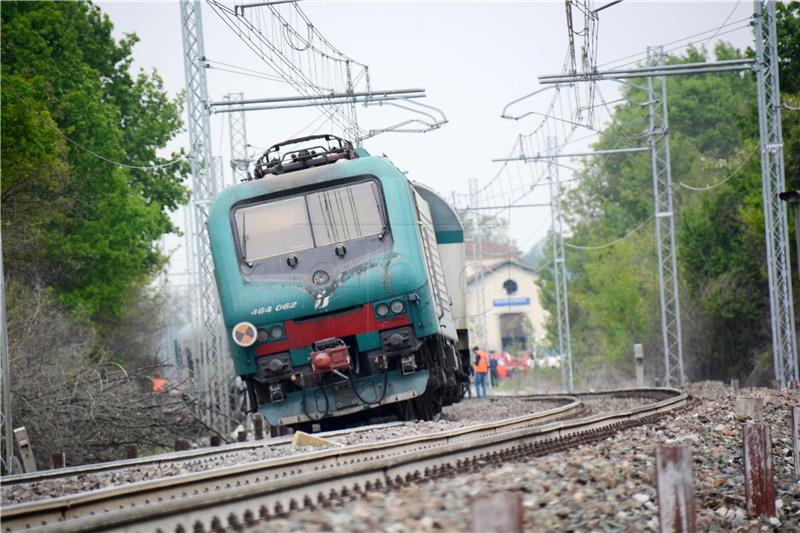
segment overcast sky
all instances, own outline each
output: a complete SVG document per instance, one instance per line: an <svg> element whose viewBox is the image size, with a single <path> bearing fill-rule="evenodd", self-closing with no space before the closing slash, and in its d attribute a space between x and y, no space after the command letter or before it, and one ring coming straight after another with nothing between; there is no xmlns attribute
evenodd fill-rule
<svg viewBox="0 0 800 533"><path fill-rule="evenodd" d="M532 117L516 122L499 118L502 109L509 101L538 89L537 76L561 72L567 46L564 2L404 2L308 0L300 4L318 30L347 55L369 66L374 89L425 88L428 103L442 109L450 121L439 130L423 134L385 134L366 141L365 148L375 154L386 153L401 170L448 196L451 191L467 192L469 177L485 184L500 168L491 158L505 157L518 134L529 132L539 121ZM688 37L752 15L752 2L664 2L627 0L599 13L598 65L643 52L647 46L686 41ZM142 39L134 48L135 67L159 71L169 92L175 94L185 86L179 7L177 2L142 2L102 1L98 4L111 17L118 35L134 32ZM320 114L314 109L251 112L247 116L248 142L264 148L295 134ZM217 61L269 72L206 5L203 12L206 56ZM290 86L211 69L208 76L210 98L214 101L231 92L244 92L245 98L293 96ZM516 209L511 216L510 234L525 250L547 233L548 208ZM225 171L229 172L227 121L218 114L211 119L214 155L223 155ZM721 38L741 48L750 44L753 36L747 28L727 33L725 28L709 45ZM375 128L393 122L394 114L372 110L359 118L365 128ZM525 199L532 203L548 201L546 186ZM545 110L548 100L539 98L520 110ZM588 148L590 139L570 146L571 151ZM607 99L614 98L614 86L601 87ZM174 146L188 146L187 136L181 135ZM175 268L182 264L183 253L175 253ZM168 246L173 250L179 241L173 238ZM606 0L597 0L595 6L605 5Z"/></svg>

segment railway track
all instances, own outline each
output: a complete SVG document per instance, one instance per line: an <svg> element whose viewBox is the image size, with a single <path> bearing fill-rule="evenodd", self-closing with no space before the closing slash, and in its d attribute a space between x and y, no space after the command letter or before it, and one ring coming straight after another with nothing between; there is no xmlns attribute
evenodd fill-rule
<svg viewBox="0 0 800 533"><path fill-rule="evenodd" d="M628 389L568 396L540 395L523 397L532 400L562 400L565 405L528 415L426 435L331 449L148 481L41 501L9 506L3 509L3 531L10 531L194 531L236 529L300 508L328 504L336 500L356 497L363 492L445 475L480 467L488 462L502 461L522 456L548 453L613 435L616 431L651 421L686 404L687 395L675 389ZM581 397L645 397L654 401L646 405L612 413L575 417L585 413Z"/></svg>
<svg viewBox="0 0 800 533"><path fill-rule="evenodd" d="M216 447L207 447L124 460L104 462L57 469L5 476L1 479L4 486L55 480L72 476L102 473L146 466L172 464L176 463L189 464L193 463L202 464L244 451L266 448L288 448L291 444L292 436L272 438L268 440L229 443ZM375 424L346 429L316 433L315 435L326 438L334 437L351 433L358 433L402 425L402 422L390 422L388 423Z"/></svg>

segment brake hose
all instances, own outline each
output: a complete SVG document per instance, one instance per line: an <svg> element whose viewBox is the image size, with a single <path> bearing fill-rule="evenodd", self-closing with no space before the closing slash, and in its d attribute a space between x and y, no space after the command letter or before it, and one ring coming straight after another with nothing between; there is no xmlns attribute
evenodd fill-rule
<svg viewBox="0 0 800 533"><path fill-rule="evenodd" d="M388 367L384 374L383 392L380 398L373 402L366 401L362 398L357 389L353 374L349 374L348 379L350 383L352 389L354 393L358 400L365 404L369 407L377 406L385 399L388 387L388 376L389 372Z"/></svg>
<svg viewBox="0 0 800 533"><path fill-rule="evenodd" d="M329 400L326 393L323 387L321 382L319 386L320 391L325 401L325 408L324 412L321 417L316 418L312 417L309 413L307 409L306 398L307 400L307 389L303 386L303 392L302 399L301 403L304 414L308 417L311 422L316 422L321 420L330 414L330 407ZM316 406L316 399L315 404Z"/></svg>

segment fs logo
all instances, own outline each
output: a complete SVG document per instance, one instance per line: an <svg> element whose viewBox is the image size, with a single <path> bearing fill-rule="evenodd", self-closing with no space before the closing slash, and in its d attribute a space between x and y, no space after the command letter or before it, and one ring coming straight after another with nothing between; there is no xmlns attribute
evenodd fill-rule
<svg viewBox="0 0 800 533"><path fill-rule="evenodd" d="M317 294L315 301L314 309L316 310L323 309L327 307L329 303L330 295L327 294L327 291L324 290Z"/></svg>

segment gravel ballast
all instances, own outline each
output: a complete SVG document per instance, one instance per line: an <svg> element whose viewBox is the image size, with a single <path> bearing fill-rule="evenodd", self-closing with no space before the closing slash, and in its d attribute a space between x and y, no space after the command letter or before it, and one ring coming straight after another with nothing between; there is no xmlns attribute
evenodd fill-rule
<svg viewBox="0 0 800 533"><path fill-rule="evenodd" d="M244 450L220 450L220 454L177 462L143 465L114 471L85 474L31 483L10 485L1 487L3 505L33 501L115 486L173 476L227 466L243 464L315 451L317 448L303 448L293 449L288 446L271 446L268 440L263 447ZM343 445L362 444L456 429L488 421L519 416L546 410L562 404L554 401L525 401L513 398L497 398L486 400L465 400L458 404L445 407L440 420L431 421L411 422L368 430L363 428L329 438L334 442Z"/></svg>
<svg viewBox="0 0 800 533"><path fill-rule="evenodd" d="M688 409L662 418L659 422L631 429L599 442L572 450L495 467L489 464L480 471L408 486L388 492L370 492L364 498L338 507L303 511L258 525L251 531L376 531L399 532L442 530L447 531L470 531L470 500L495 491L518 491L522 496L525 531L657 531L657 498L654 486L654 446L664 443L684 443L692 446L698 527L700 531L800 531L800 485L794 477L790 436L790 406L800 404L800 395L795 391L782 392L764 389L746 389L739 392L740 396L764 397L764 422L771 425L778 519L746 517L741 443L742 421L734 417L734 394L720 384L707 383L690 386L689 390L698 400Z"/></svg>

